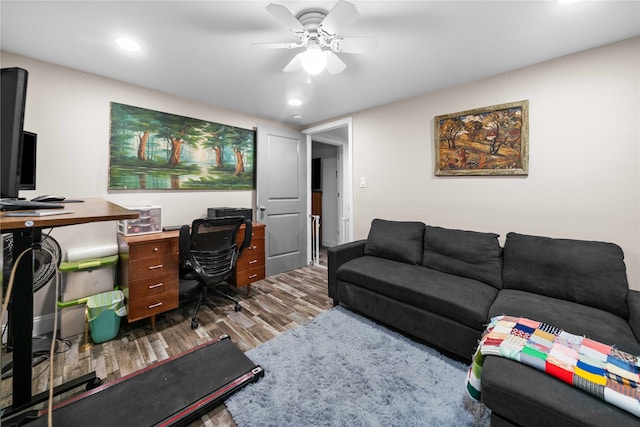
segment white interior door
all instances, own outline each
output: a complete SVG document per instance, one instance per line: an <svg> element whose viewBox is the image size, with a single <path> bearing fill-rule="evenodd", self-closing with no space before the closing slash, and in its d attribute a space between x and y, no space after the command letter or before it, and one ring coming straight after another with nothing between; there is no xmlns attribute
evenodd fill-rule
<svg viewBox="0 0 640 427"><path fill-rule="evenodd" d="M258 124L257 141L257 165L256 176L257 186L257 221L266 224L265 254L266 258L266 272L267 276L302 267L307 263L307 170L306 141L301 133L286 129L281 129Z"/></svg>

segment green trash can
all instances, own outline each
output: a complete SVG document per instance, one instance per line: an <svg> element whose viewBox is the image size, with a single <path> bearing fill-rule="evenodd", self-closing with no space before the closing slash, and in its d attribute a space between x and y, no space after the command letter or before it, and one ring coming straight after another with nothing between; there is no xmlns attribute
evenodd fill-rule
<svg viewBox="0 0 640 427"><path fill-rule="evenodd" d="M127 314L126 307L124 303L124 296L123 292L118 290L101 293L88 297L86 301L88 318L92 339L94 343L100 343L108 341L116 337L119 330L120 322L120 318Z"/></svg>

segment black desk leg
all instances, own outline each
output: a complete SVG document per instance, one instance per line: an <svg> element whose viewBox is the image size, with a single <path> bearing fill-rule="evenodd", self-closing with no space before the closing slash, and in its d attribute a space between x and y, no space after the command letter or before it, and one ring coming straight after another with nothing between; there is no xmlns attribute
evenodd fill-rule
<svg viewBox="0 0 640 427"><path fill-rule="evenodd" d="M9 312L9 342L13 347L13 386L12 407L18 407L31 402L32 392L32 342L33 320L33 252L29 252L22 257L16 271ZM23 229L13 232L13 260L15 261L20 253L31 246L33 242L41 242L41 231L38 227L33 229Z"/></svg>
<svg viewBox="0 0 640 427"><path fill-rule="evenodd" d="M16 270L13 289L9 307L8 326L8 344L13 350L13 378L12 405L2 409L2 418L1 423L3 423L15 414L48 399L49 395L48 391L32 396L32 346L33 324L33 273L34 265L32 251L26 253L20 261ZM41 242L42 234L40 229L34 228L32 229L21 229L13 232L13 257L14 263L23 251ZM56 396L84 384L88 390L102 384L102 380L96 377L95 371L55 387L53 393ZM26 413L24 419L27 420L32 414Z"/></svg>

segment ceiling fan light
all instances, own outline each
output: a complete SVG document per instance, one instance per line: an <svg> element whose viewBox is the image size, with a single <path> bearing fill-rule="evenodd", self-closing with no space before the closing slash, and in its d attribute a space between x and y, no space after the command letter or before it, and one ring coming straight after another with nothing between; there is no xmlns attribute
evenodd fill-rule
<svg viewBox="0 0 640 427"><path fill-rule="evenodd" d="M325 69L327 62L327 57L321 49L317 47L309 47L300 57L302 68L308 73L312 75L316 75L320 73Z"/></svg>
<svg viewBox="0 0 640 427"><path fill-rule="evenodd" d="M133 40L125 37L119 37L114 40L117 45L121 48L127 51L133 52L137 52L141 51L142 48L141 48L140 44Z"/></svg>

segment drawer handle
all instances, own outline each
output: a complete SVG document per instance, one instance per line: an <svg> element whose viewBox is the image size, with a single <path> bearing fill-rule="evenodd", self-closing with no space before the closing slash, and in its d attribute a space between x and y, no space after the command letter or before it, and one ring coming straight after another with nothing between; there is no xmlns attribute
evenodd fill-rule
<svg viewBox="0 0 640 427"><path fill-rule="evenodd" d="M157 265L148 267L149 271L150 270L158 269L163 267L163 264L159 264Z"/></svg>
<svg viewBox="0 0 640 427"><path fill-rule="evenodd" d="M247 263L249 264L254 264L258 262L258 260L256 259L254 260L252 260Z"/></svg>
<svg viewBox="0 0 640 427"><path fill-rule="evenodd" d="M163 286L163 282L152 285L148 286L148 289L152 289L157 288Z"/></svg>
<svg viewBox="0 0 640 427"><path fill-rule="evenodd" d="M157 302L159 303L153 304L148 306L148 309L152 309L157 307L162 306L163 303L161 302Z"/></svg>
<svg viewBox="0 0 640 427"><path fill-rule="evenodd" d="M258 247L254 245L250 246L246 249L250 250L254 250Z"/></svg>
<svg viewBox="0 0 640 427"><path fill-rule="evenodd" d="M159 248L158 247L154 247L153 252L155 252L153 253L158 252Z"/></svg>
<svg viewBox="0 0 640 427"><path fill-rule="evenodd" d="M254 278L258 276L257 272L256 274L249 275L248 278L250 279Z"/></svg>

